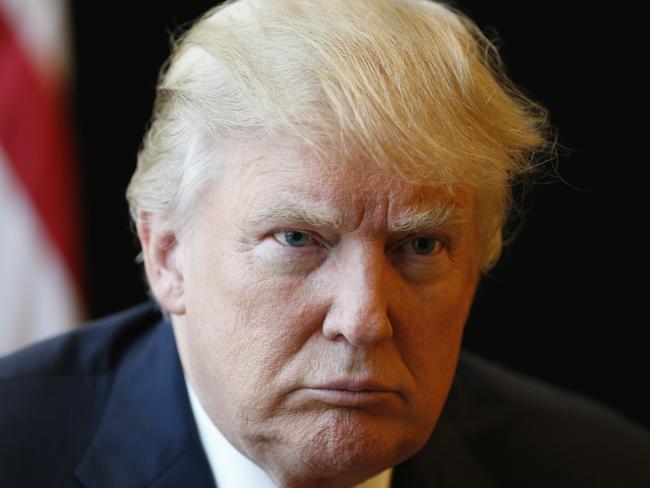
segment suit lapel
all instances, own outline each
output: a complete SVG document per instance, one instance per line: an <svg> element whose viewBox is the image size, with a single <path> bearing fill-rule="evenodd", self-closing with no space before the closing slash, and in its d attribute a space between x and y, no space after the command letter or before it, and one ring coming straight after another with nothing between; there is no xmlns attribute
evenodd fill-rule
<svg viewBox="0 0 650 488"><path fill-rule="evenodd" d="M119 487L123 488L149 486L160 488L181 486L204 487L215 487L212 475L200 442L189 403L184 379L170 324L164 322L157 325L130 347L116 374L103 416L90 447L76 472L78 478L85 486L100 487Z"/></svg>
<svg viewBox="0 0 650 488"><path fill-rule="evenodd" d="M497 488L470 451L446 408L440 418L430 439L417 454L395 468L391 487L396 488L467 488Z"/></svg>

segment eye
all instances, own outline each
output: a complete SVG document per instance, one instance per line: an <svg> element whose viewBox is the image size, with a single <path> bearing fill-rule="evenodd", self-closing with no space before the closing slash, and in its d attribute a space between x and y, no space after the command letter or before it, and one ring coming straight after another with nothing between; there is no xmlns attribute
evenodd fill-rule
<svg viewBox="0 0 650 488"><path fill-rule="evenodd" d="M274 237L283 244L293 247L304 247L312 243L313 239L309 233L301 231L293 230L284 231L274 234Z"/></svg>
<svg viewBox="0 0 650 488"><path fill-rule="evenodd" d="M413 239L409 241L408 245L413 252L419 255L424 255L437 254L444 249L444 243L439 239L428 237L421 236Z"/></svg>

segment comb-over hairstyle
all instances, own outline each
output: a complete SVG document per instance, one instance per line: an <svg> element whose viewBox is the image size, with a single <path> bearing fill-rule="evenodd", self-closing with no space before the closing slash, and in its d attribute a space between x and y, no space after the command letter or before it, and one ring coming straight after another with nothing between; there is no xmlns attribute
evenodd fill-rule
<svg viewBox="0 0 650 488"><path fill-rule="evenodd" d="M494 46L469 19L446 5L424 0L234 0L210 10L177 40L170 59L161 74L152 121L139 154L138 166L126 193L134 220L140 211L163 218L176 231L191 220L192 207L205 182L218 176L219 149L228 139L253 142L266 135L291 134L325 157L364 158L408 180L452 190L458 184L476 189L480 239L482 244L481 267L484 272L494 264L501 253L503 228L512 206L511 185L548 150L546 112L523 95L507 79Z"/></svg>

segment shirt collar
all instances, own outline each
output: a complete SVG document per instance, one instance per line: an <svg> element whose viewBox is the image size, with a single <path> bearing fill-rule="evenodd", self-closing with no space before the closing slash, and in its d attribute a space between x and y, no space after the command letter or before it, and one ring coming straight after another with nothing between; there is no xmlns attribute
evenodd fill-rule
<svg viewBox="0 0 650 488"><path fill-rule="evenodd" d="M205 452L218 488L236 488L244 486L254 486L258 488L276 488L276 486L265 472L257 465L239 451L224 437L211 420L200 403L190 384L186 381L191 407L197 426L201 443ZM354 488L389 488L392 473L392 469L388 469L374 477L363 482Z"/></svg>

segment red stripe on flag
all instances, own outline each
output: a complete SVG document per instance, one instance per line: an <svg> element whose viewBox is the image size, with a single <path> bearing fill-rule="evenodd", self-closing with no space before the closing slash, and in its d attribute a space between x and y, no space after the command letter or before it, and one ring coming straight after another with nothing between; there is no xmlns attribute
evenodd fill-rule
<svg viewBox="0 0 650 488"><path fill-rule="evenodd" d="M78 197L76 176L72 163L70 132L67 123L67 107L61 86L57 79L47 80L39 79L38 73L18 41L4 15L0 10L0 143L8 157L10 168L22 184L39 216L45 229L77 284L81 283L81 265L79 239L79 223L76 217Z"/></svg>

